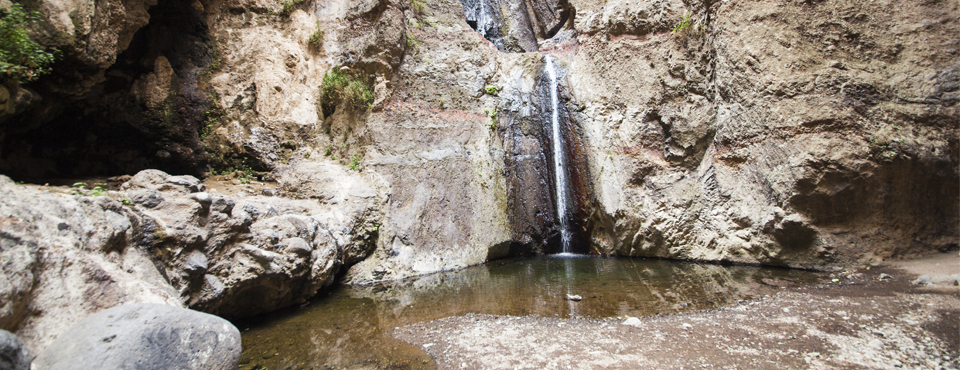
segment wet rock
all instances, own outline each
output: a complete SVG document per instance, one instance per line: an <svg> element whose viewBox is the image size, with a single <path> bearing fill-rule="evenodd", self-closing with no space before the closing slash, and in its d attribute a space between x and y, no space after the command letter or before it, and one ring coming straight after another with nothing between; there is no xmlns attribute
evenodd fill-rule
<svg viewBox="0 0 960 370"><path fill-rule="evenodd" d="M239 330L227 321L215 316L186 309L163 305L138 303L119 306L99 312L84 319L63 333L36 358L36 368L43 369L109 368L114 369L133 368L150 369L237 369L241 351L241 340Z"/></svg>
<svg viewBox="0 0 960 370"><path fill-rule="evenodd" d="M564 298L565 300L572 301L580 301L583 299L582 296L578 295L570 294L566 294Z"/></svg>
<svg viewBox="0 0 960 370"><path fill-rule="evenodd" d="M0 369L9 370L30 370L31 366L31 358L27 349L17 336L5 330L0 330Z"/></svg>

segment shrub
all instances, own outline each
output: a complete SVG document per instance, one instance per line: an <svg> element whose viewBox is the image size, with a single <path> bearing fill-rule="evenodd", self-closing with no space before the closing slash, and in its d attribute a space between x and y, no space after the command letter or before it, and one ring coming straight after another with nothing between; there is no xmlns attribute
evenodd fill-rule
<svg viewBox="0 0 960 370"><path fill-rule="evenodd" d="M359 110L368 110L374 101L374 96L372 84L368 79L349 72L340 71L337 67L327 72L322 79L321 91L322 107L326 116L332 113L340 103L344 103L348 107Z"/></svg>
<svg viewBox="0 0 960 370"><path fill-rule="evenodd" d="M29 82L50 71L49 65L53 63L56 57L60 52L53 48L50 52L29 37L25 26L39 22L42 18L42 14L36 11L27 11L19 4L13 2L7 10L0 9L0 51L0 76L19 82Z"/></svg>
<svg viewBox="0 0 960 370"><path fill-rule="evenodd" d="M324 32L319 22L318 22L316 26L316 30L310 37L308 40L308 44L316 49L320 49L322 46L324 38Z"/></svg>
<svg viewBox="0 0 960 370"><path fill-rule="evenodd" d="M358 155L353 155L351 159L350 167L349 165L350 170L358 170L360 167L360 159Z"/></svg>

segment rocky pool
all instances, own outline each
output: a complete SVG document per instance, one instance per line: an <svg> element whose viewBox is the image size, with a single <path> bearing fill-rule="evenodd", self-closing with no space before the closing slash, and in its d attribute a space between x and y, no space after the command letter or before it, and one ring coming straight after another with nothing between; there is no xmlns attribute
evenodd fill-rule
<svg viewBox="0 0 960 370"><path fill-rule="evenodd" d="M237 323L242 333L243 347L240 369L433 369L435 364L421 348L394 339L390 334L395 327L470 313L501 315L533 315L547 317L610 317L647 316L713 308L774 293L782 287L817 282L823 275L811 272L785 269L718 265L647 259L548 256L544 257L503 260L452 272L436 274L390 283L366 286L335 285L303 306ZM581 297L579 301L569 299L568 295Z"/></svg>

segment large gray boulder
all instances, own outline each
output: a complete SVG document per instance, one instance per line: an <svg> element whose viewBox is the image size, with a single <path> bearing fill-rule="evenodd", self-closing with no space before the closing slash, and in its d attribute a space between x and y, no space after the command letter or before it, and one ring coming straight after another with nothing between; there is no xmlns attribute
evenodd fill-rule
<svg viewBox="0 0 960 370"><path fill-rule="evenodd" d="M88 317L62 334L36 358L35 366L37 370L73 369L237 369L241 351L241 338L238 329L229 322L219 317L195 311L165 305L137 303L113 307Z"/></svg>
<svg viewBox="0 0 960 370"><path fill-rule="evenodd" d="M31 362L27 349L17 336L5 330L0 330L0 370L29 370Z"/></svg>

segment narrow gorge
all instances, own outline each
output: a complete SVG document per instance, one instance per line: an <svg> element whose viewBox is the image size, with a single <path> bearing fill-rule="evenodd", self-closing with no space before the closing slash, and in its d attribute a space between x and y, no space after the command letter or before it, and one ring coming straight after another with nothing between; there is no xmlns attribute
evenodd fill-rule
<svg viewBox="0 0 960 370"><path fill-rule="evenodd" d="M531 316L604 332L585 318L627 320L645 331L651 315L694 315L808 286L874 284L916 277L888 269L904 260L934 255L952 258L936 297L926 318L918 323L955 321L959 296L948 280L960 277L960 3L950 0L870 1L760 0L84 0L0 1L0 254L0 329L22 342L34 369L65 368L67 337L118 318L97 313L182 308L174 323L200 322L218 335L219 351L240 351L234 358L203 357L185 366L173 355L152 360L157 365L188 368L320 368L508 368L514 359L483 362L454 338L433 337L423 325L454 325L448 332L488 329L515 314L534 328L558 326ZM834 353L803 364L884 368L905 352L869 363ZM960 366L956 335L935 339L940 369ZM565 362L576 368L680 367L617 357L614 362ZM522 354L514 365L556 369L562 363L539 363ZM371 346L384 348L375 360L352 353ZM459 357L438 352L430 342L460 348ZM918 316L905 302L884 309ZM53 63L36 62L29 55L46 51ZM885 295L881 287L859 296ZM293 355L277 348L289 340ZM307 328L306 319L325 323Z"/></svg>

